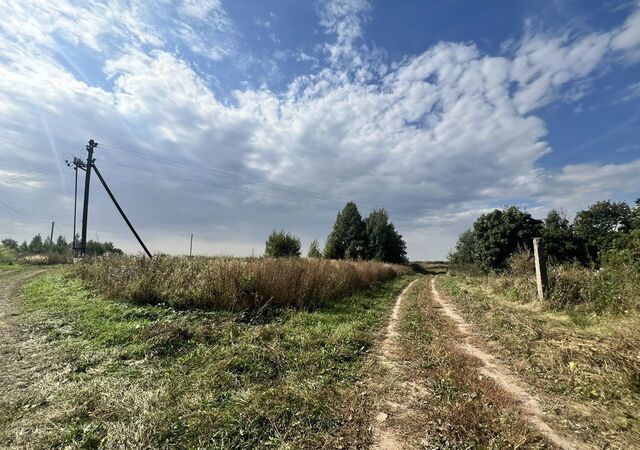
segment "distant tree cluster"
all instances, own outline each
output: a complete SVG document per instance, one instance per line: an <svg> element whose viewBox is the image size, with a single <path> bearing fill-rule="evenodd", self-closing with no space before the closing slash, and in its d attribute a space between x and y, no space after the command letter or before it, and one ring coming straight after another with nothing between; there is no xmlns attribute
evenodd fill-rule
<svg viewBox="0 0 640 450"><path fill-rule="evenodd" d="M0 263L7 263L14 262L22 258L39 255L51 257L57 261L62 261L66 258L71 258L73 255L72 243L69 243L64 236L60 235L54 243L49 239L43 239L41 235L37 233L28 243L26 240L21 243L11 238L6 238L0 241ZM100 242L88 240L86 252L90 256L98 256L108 253L123 254L122 250L115 247L112 242Z"/></svg>
<svg viewBox="0 0 640 450"><path fill-rule="evenodd" d="M321 251L319 242L316 238L311 242L307 256L311 258L344 259L372 259L392 263L403 263L407 262L406 253L406 244L389 219L388 212L384 209L374 209L366 219L362 218L355 203L349 201L342 211L338 213L335 223L325 245L324 251ZM293 235L282 230L272 232L266 242L265 255L271 257L281 257L300 256L300 239Z"/></svg>
<svg viewBox="0 0 640 450"><path fill-rule="evenodd" d="M363 220L355 203L349 202L337 216L333 229L329 235L324 250L324 257L334 259L373 259L393 263L406 263L406 244L389 219L388 212L384 209L374 209L367 218Z"/></svg>
<svg viewBox="0 0 640 450"><path fill-rule="evenodd" d="M533 237L542 237L543 247L548 257L554 262L576 262L586 265L599 265L604 257L613 252L623 252L630 258L640 261L640 198L633 208L624 202L600 201L579 212L571 224L562 212L554 209L550 211L544 221L535 219L528 213L514 206L481 215L474 223L472 228L461 234L454 249L449 256L451 264L468 264L476 266L485 271L504 269L510 256L519 248L531 248Z"/></svg>

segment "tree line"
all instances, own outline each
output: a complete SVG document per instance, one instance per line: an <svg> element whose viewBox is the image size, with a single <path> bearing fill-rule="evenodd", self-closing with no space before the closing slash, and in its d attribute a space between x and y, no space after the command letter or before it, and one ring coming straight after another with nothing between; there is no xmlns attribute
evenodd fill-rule
<svg viewBox="0 0 640 450"><path fill-rule="evenodd" d="M392 263L406 263L406 244L389 218L388 212L384 208L374 209L364 220L354 202L348 202L338 214L332 230L329 234L323 251L321 251L317 238L313 240L309 248L308 257L335 259L362 259L367 260L372 259ZM301 246L300 239L296 236L282 230L272 232L267 239L265 249L265 255L270 257L301 256Z"/></svg>
<svg viewBox="0 0 640 450"><path fill-rule="evenodd" d="M45 256L52 256L66 258L73 258L73 252L72 243L68 242L62 234L54 241L42 238L41 234L37 234L28 242L25 240L21 243L11 238L6 238L0 241L0 256L4 263L11 262L21 258L40 255ZM99 256L108 253L123 254L122 250L118 248L111 242L101 242L90 240L87 243L86 253L90 256ZM61 258L56 258L57 262Z"/></svg>
<svg viewBox="0 0 640 450"><path fill-rule="evenodd" d="M614 253L619 256L640 264L640 198L631 206L624 202L600 201L577 213L572 223L563 212L555 209L551 209L544 220L536 220L527 212L513 206L483 214L475 221L472 227L460 235L455 248L449 255L449 259L452 264L474 266L486 272L505 268L509 257L519 249L531 249L533 237L541 237L544 251L551 261L559 263L573 262L588 266L598 267L604 259Z"/></svg>

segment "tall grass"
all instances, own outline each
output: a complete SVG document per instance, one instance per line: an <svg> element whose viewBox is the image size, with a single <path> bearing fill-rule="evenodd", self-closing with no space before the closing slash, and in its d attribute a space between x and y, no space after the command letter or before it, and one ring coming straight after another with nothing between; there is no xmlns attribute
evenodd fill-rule
<svg viewBox="0 0 640 450"><path fill-rule="evenodd" d="M576 264L550 264L548 269L549 281L549 289L546 303L550 309L603 313L623 313L631 311L640 311L640 269L635 261L619 257L614 254L603 259L602 266L598 269L586 267ZM537 290L535 280L535 268L533 259L528 251L521 251L513 254L509 259L508 267L506 271L488 276L488 281L501 292L514 300L525 302L537 300Z"/></svg>
<svg viewBox="0 0 640 450"><path fill-rule="evenodd" d="M410 271L407 267L370 261L359 262L296 258L269 258L193 257L156 257L152 260L128 256L110 255L93 259L75 266L74 271L105 296L124 300L137 304L164 303L178 307L190 307L231 310L258 309L266 306L308 308L355 293Z"/></svg>

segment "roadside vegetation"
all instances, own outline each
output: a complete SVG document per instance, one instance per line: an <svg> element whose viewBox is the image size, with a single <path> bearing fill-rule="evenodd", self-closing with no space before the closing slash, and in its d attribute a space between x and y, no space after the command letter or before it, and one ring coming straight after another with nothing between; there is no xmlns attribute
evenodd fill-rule
<svg viewBox="0 0 640 450"><path fill-rule="evenodd" d="M181 308L194 307L205 309L234 310L257 310L275 307L313 308L375 286L412 271L407 267L372 261L340 261L312 258L305 259L296 257L282 258L178 257L158 256L152 259L114 255L108 255L76 264L72 270L103 296L136 304L165 304Z"/></svg>
<svg viewBox="0 0 640 450"><path fill-rule="evenodd" d="M557 422L567 434L580 435L581 439L599 448L640 448L640 258L640 200L633 206L604 200L578 213L572 223L561 213L552 209L544 221L536 221L527 213L512 207L482 215L471 229L461 235L455 250L450 256L450 275L438 278L438 283L449 295L450 300L471 324L489 349L514 370L543 402L549 412L558 411ZM543 247L548 256L549 287L544 301L538 301L533 258L530 251L531 238L542 236Z"/></svg>
<svg viewBox="0 0 640 450"><path fill-rule="evenodd" d="M92 448L344 448L365 447L370 441L369 397L365 393L366 361L394 300L409 279L404 276L346 298L327 302L313 310L283 309L247 316L246 312L178 310L168 305L140 305L110 300L86 288L81 281L56 270L33 281L25 290L21 302L24 339L15 360L9 362L13 379L0 400L0 448Z"/></svg>

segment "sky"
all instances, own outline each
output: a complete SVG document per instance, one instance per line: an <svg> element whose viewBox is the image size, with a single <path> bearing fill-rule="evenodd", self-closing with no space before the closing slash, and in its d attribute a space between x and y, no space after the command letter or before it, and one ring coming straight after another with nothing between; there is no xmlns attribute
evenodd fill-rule
<svg viewBox="0 0 640 450"><path fill-rule="evenodd" d="M149 248L156 253L187 254L192 232L195 254L261 255L267 234L282 228L301 237L304 252L314 237L324 243L338 212L347 201L355 201L364 217L374 208L385 207L407 243L410 260L442 259L479 214L514 203L541 219L550 208L562 208L569 216L600 199L633 202L640 194L640 1L464 1L272 0L48 1L0 1L0 238L28 239L36 233L47 235L54 220L56 233L72 238L75 173L64 160L86 156L86 141L97 140L96 165ZM132 254L141 250L96 178L92 178L89 213L89 239L109 240Z"/></svg>

